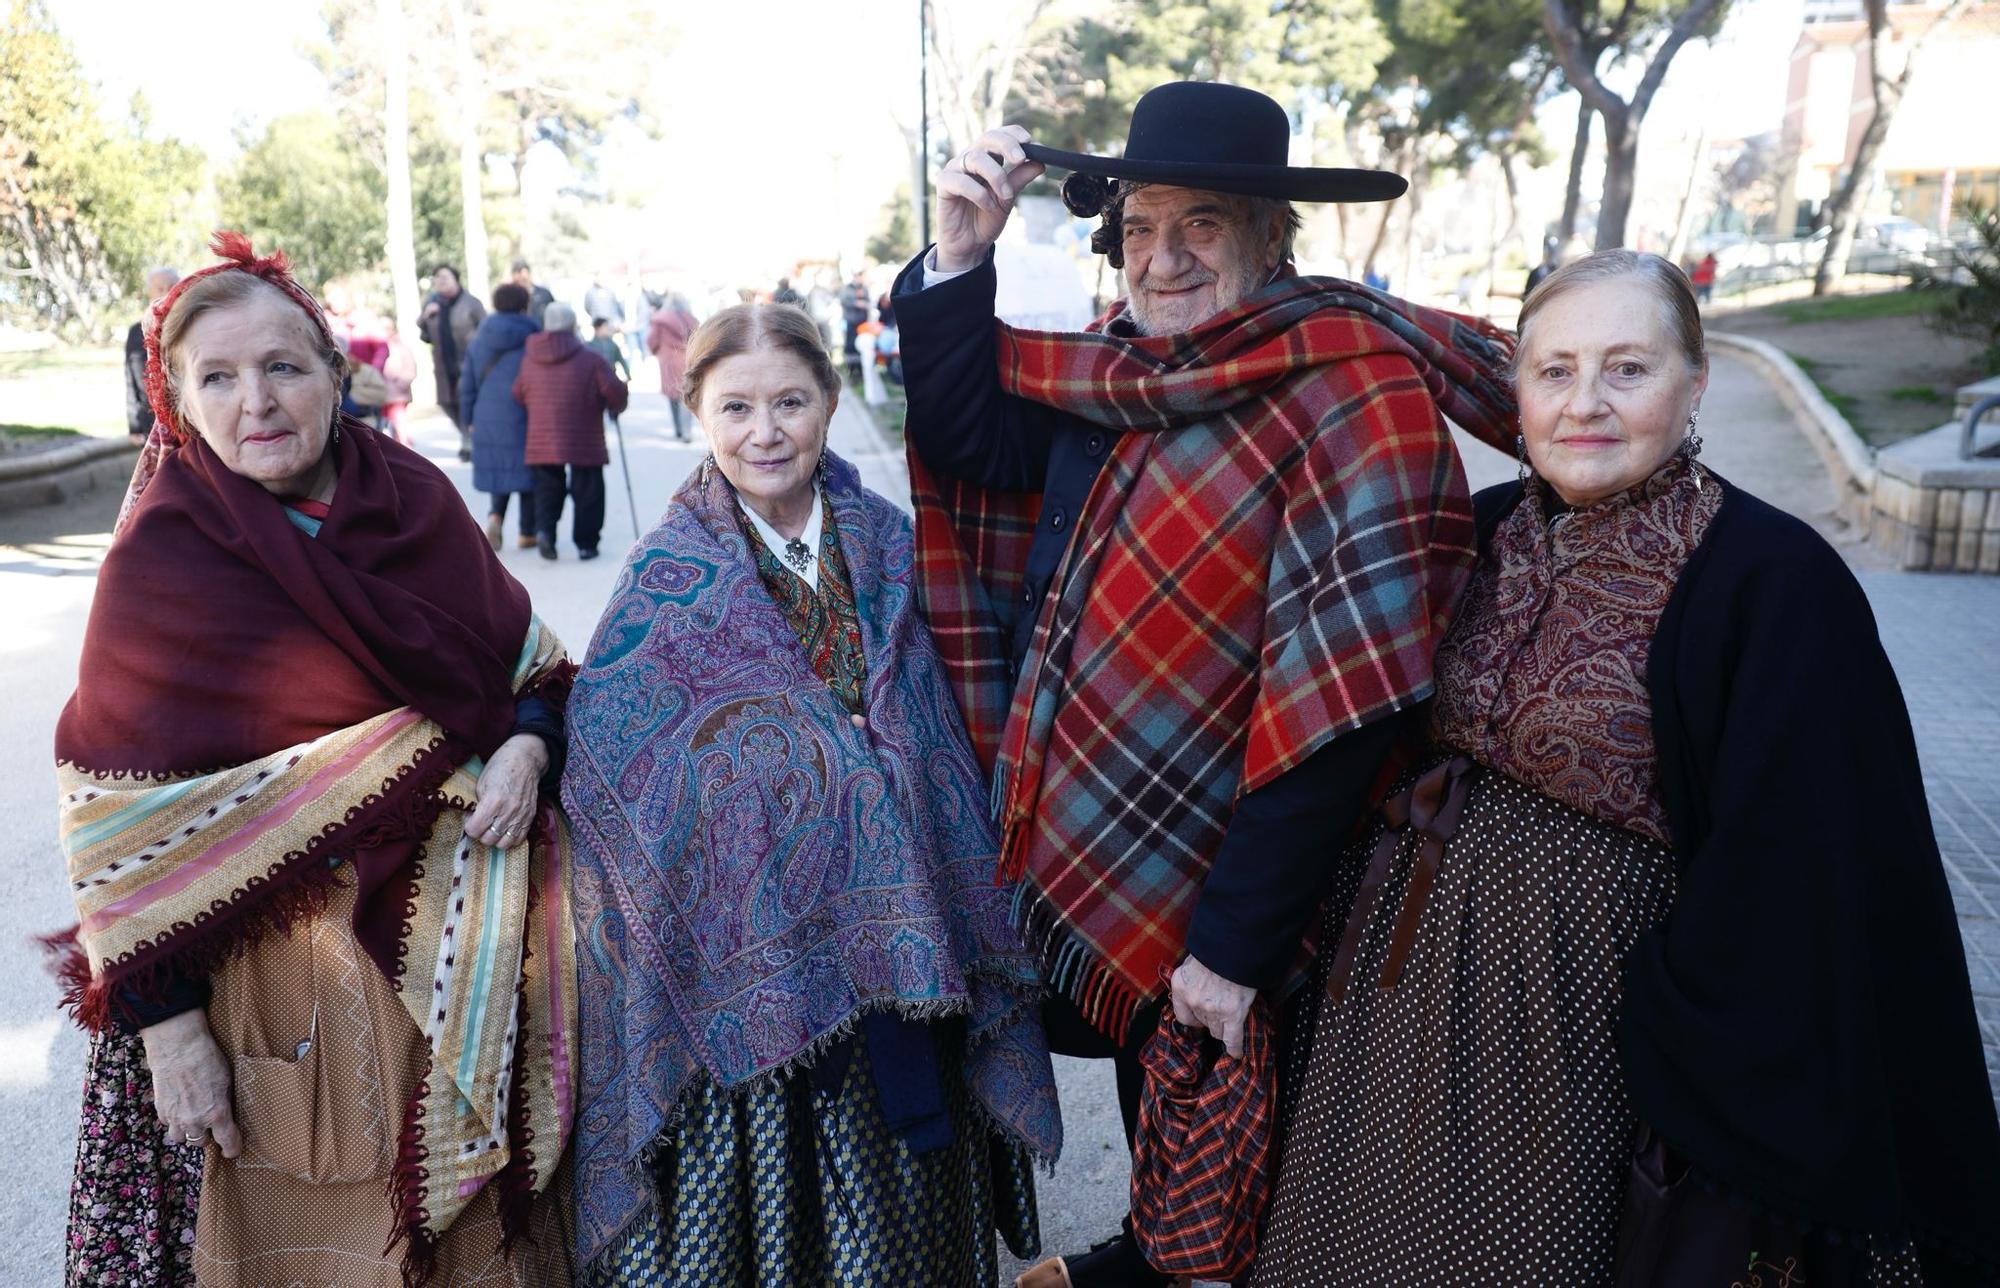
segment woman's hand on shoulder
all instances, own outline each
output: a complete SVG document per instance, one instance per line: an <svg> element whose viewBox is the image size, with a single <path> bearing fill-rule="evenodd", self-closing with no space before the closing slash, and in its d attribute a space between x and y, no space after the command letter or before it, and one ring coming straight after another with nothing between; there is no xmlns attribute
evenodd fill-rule
<svg viewBox="0 0 2000 1288"><path fill-rule="evenodd" d="M467 820L466 833L482 844L504 847L516 846L526 839L536 810L539 780L549 765L549 751L540 736L524 733L508 738L487 762L478 779L475 806Z"/></svg>
<svg viewBox="0 0 2000 1288"><path fill-rule="evenodd" d="M173 1143L203 1144L210 1136L226 1158L236 1158L243 1142L231 1110L232 1085L229 1062L210 1032L205 1011L198 1007L141 1030L148 1067L152 1077L155 1108Z"/></svg>

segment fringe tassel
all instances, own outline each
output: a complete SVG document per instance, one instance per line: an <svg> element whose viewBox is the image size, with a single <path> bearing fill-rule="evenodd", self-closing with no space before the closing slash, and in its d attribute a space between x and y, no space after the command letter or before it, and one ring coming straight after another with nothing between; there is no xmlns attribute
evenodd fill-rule
<svg viewBox="0 0 2000 1288"><path fill-rule="evenodd" d="M1069 998L1089 1023L1122 1045L1137 1009L1154 999L1132 988L1096 954L1093 948L1062 923L1038 893L1023 883L1017 890L1013 907L1013 922L1030 949L1044 962L1051 991Z"/></svg>
<svg viewBox="0 0 2000 1288"><path fill-rule="evenodd" d="M508 1160L493 1180L502 1235L502 1256L511 1257L517 1242L528 1232L537 1176L532 1145L535 1135L529 1116L526 1080L527 1059L523 1055L529 1044L529 1024L524 957L523 978L517 986L516 1042L510 1076L509 1104L505 1132L509 1150Z"/></svg>
<svg viewBox="0 0 2000 1288"><path fill-rule="evenodd" d="M393 1210L393 1234L384 1251L385 1256L403 1243L402 1276L404 1288L424 1288L436 1271L437 1235L430 1227L430 1214L422 1199L430 1174L424 1164L429 1152L423 1141L425 1130L421 1117L423 1103L429 1094L428 1080L432 1067L427 1056L425 1073L405 1106L390 1187Z"/></svg>
<svg viewBox="0 0 2000 1288"><path fill-rule="evenodd" d="M161 997L169 972L207 974L238 956L273 931L285 933L317 913L340 878L341 869L328 862L329 856L345 856L394 841L427 837L445 803L436 791L468 753L458 739L446 736L414 756L410 766L308 844L274 863L263 879L247 883L228 904L216 904L190 924L181 922L122 962L108 963L93 976L75 928L42 938L52 955L50 965L64 989L62 1004L82 1028L94 1033L104 1031L122 989L144 998Z"/></svg>

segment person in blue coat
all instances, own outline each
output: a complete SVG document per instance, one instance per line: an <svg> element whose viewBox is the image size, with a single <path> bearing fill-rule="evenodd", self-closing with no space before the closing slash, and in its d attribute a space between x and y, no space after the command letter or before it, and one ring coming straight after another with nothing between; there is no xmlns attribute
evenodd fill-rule
<svg viewBox="0 0 2000 1288"><path fill-rule="evenodd" d="M519 547L534 547L533 474L525 462L527 412L513 396L512 385L521 365L525 340L542 328L529 311L531 296L526 289L509 281L494 288L492 313L484 319L469 346L460 380L459 405L469 417L472 444L473 486L491 499L485 533L494 550L500 550L510 498L519 495Z"/></svg>

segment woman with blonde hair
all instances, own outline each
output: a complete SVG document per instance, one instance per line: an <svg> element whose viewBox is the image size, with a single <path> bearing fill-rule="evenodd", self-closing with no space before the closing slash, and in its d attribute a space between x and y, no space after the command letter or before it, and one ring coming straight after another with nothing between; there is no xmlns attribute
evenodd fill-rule
<svg viewBox="0 0 2000 1288"><path fill-rule="evenodd" d="M1055 1157L1061 1138L1050 1060L1039 1019L1039 968L1009 922L1012 890L994 883L998 846L980 774L935 647L912 598L912 522L826 447L841 385L812 321L795 306L747 305L721 310L688 343L686 386L711 453L632 552L573 694L564 798L578 824L583 1091L578 1116L578 1253L589 1284L760 1283L987 1285L996 1281L994 1230L1022 1257L1039 1250L1030 1160Z"/></svg>

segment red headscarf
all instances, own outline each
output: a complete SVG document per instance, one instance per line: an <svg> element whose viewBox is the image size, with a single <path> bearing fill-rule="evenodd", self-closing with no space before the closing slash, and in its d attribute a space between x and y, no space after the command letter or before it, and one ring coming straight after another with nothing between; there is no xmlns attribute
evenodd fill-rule
<svg viewBox="0 0 2000 1288"><path fill-rule="evenodd" d="M532 616L527 592L498 563L450 480L426 459L346 417L330 449L339 480L318 537L305 539L261 485L234 473L174 414L159 346L159 323L192 282L222 272L248 272L291 298L331 343L325 315L279 254L258 258L242 234L222 232L213 245L226 261L191 275L155 304L147 341L149 398L172 438L143 456L116 536L99 576L75 694L58 727L57 756L92 771L186 773L237 764L407 704L436 719L473 751L488 755L513 726L512 671Z"/></svg>
<svg viewBox="0 0 2000 1288"><path fill-rule="evenodd" d="M147 392L158 423L166 426L179 442L186 442L193 432L181 418L170 391L160 343L161 326L180 296L196 282L223 272L243 272L270 284L288 297L307 315L327 348L333 348L336 342L321 304L292 276L288 259L282 251L261 258L256 256L245 233L217 230L209 248L224 261L187 275L151 306L149 324L145 329Z"/></svg>

